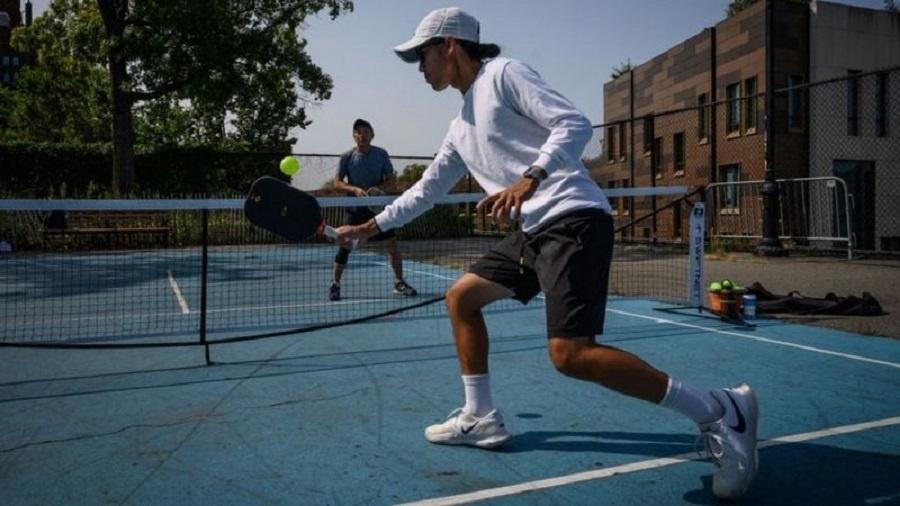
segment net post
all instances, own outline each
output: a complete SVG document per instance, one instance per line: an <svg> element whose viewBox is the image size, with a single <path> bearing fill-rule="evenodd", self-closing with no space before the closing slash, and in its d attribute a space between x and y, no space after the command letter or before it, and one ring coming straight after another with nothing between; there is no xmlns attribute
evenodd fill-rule
<svg viewBox="0 0 900 506"><path fill-rule="evenodd" d="M204 347L205 359L206 365L211 365L209 345L207 341L207 327L206 323L207 309L208 262L208 232L209 210L205 207L202 211L202 236L201 241L202 245L201 264L201 281L200 285L201 289L200 324L199 330L200 342Z"/></svg>

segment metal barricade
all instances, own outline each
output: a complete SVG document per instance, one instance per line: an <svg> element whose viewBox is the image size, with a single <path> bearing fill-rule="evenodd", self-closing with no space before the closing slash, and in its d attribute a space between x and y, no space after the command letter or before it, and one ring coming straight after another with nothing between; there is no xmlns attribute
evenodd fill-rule
<svg viewBox="0 0 900 506"><path fill-rule="evenodd" d="M790 249L833 250L846 248L848 259L852 259L853 233L851 226L851 215L852 209L846 183L838 177L815 177L777 180L779 191L778 228L779 237ZM762 238L763 210L762 188L764 180L712 183L706 187L706 200L709 237L711 241L756 241Z"/></svg>

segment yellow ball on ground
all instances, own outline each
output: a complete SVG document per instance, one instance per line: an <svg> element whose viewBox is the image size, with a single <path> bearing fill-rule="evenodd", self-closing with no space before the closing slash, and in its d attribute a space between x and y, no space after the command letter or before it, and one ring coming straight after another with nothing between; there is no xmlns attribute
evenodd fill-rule
<svg viewBox="0 0 900 506"><path fill-rule="evenodd" d="M291 156L287 156L281 160L280 164L280 168L281 172L288 176L292 176L298 171L300 166L298 161L295 157Z"/></svg>

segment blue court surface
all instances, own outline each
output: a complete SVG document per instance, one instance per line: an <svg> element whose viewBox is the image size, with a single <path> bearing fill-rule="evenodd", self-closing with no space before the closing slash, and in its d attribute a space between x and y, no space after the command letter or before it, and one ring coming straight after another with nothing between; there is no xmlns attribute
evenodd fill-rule
<svg viewBox="0 0 900 506"><path fill-rule="evenodd" d="M710 504L712 465L698 454L696 426L674 412L559 375L547 360L542 304L530 307L505 306L488 312L494 401L514 436L504 448L493 451L431 445L423 439L423 429L462 404L462 388L448 320L440 316L400 316L310 333L212 347L213 366L205 365L202 347L111 350L0 349L0 504L457 504L480 501L490 504ZM615 298L610 301L602 342L631 351L668 373L697 386L713 388L747 381L760 398L760 471L743 504L883 505L900 503L900 342L759 318L752 330L686 311L660 312L658 302Z"/></svg>

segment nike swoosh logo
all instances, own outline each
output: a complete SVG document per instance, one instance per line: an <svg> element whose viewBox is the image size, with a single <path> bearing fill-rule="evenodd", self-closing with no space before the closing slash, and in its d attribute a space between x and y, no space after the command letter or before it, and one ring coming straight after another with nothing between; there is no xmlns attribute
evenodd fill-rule
<svg viewBox="0 0 900 506"><path fill-rule="evenodd" d="M478 422L476 422L467 427L463 427L462 426L461 431L463 434L467 434L471 432L478 424Z"/></svg>
<svg viewBox="0 0 900 506"><path fill-rule="evenodd" d="M742 413L734 399L726 389L725 392L732 404L735 410L737 416L738 422L736 426L729 426L734 430L739 433L744 433L746 429L746 422L744 417Z"/></svg>

